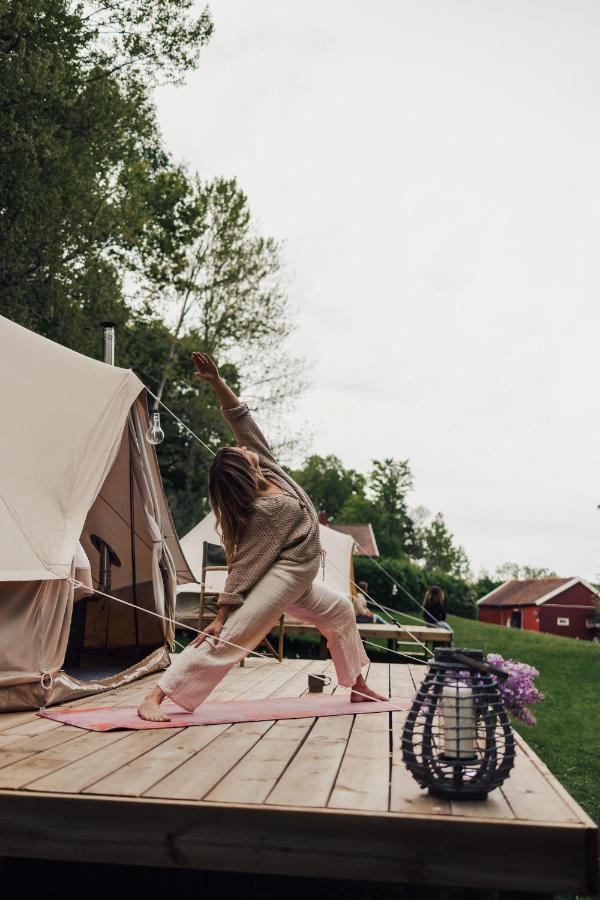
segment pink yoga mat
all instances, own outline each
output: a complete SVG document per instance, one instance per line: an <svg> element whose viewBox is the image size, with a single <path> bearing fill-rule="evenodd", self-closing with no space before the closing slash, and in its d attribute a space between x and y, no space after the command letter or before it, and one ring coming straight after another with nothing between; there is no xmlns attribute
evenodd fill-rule
<svg viewBox="0 0 600 900"><path fill-rule="evenodd" d="M166 701L160 707L171 719L166 722L151 722L141 719L137 714L137 706L81 708L64 708L40 711L36 714L62 723L94 731L107 731L119 729L137 730L159 728L176 728L186 726L219 724L355 714L370 714L410 709L411 701L396 699L385 701L352 703L346 696L308 694L301 697L286 697L257 700L237 700L203 703L192 713L183 710L172 702Z"/></svg>

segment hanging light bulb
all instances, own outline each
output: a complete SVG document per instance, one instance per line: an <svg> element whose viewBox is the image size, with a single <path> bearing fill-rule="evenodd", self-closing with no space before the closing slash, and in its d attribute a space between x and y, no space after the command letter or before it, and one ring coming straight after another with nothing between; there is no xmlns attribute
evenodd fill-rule
<svg viewBox="0 0 600 900"><path fill-rule="evenodd" d="M161 427L160 414L158 411L152 411L150 425L146 432L146 439L150 445L159 445L164 439L165 435Z"/></svg>

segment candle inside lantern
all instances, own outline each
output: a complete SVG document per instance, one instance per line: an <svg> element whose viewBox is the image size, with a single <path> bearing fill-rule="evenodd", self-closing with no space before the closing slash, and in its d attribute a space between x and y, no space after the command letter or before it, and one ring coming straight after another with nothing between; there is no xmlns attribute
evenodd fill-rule
<svg viewBox="0 0 600 900"><path fill-rule="evenodd" d="M444 749L442 757L447 760L467 760L476 758L476 728L475 709L473 701L473 692L470 686L459 681L452 681L444 684L442 691L441 705L442 733Z"/></svg>

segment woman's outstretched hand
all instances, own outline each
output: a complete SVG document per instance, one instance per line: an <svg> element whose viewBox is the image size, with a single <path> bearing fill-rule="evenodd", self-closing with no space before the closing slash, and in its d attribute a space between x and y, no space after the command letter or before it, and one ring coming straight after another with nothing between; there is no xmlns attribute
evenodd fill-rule
<svg viewBox="0 0 600 900"><path fill-rule="evenodd" d="M240 405L240 401L232 390L227 385L219 373L217 367L208 354L195 351L192 355L192 358L196 369L194 376L208 382L214 390L221 404L222 409L230 409Z"/></svg>
<svg viewBox="0 0 600 900"><path fill-rule="evenodd" d="M191 354L196 370L194 375L210 382L216 382L219 378L219 373L215 364L206 353L195 352Z"/></svg>
<svg viewBox="0 0 600 900"><path fill-rule="evenodd" d="M199 646L209 635L216 639L217 643L227 617L227 611L219 610L215 618L208 626L191 641L188 643L192 646Z"/></svg>

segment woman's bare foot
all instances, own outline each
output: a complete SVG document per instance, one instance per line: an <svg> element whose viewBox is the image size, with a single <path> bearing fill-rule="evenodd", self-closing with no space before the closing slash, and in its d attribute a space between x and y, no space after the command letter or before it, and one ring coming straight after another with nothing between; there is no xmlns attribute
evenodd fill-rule
<svg viewBox="0 0 600 900"><path fill-rule="evenodd" d="M148 721L170 721L170 717L163 713L160 709L160 704L166 695L160 688L156 687L146 695L137 710L139 717Z"/></svg>
<svg viewBox="0 0 600 900"><path fill-rule="evenodd" d="M390 699L378 693L369 687L366 683L362 675L360 674L352 688L350 698L352 702L374 701L381 700L385 700Z"/></svg>

